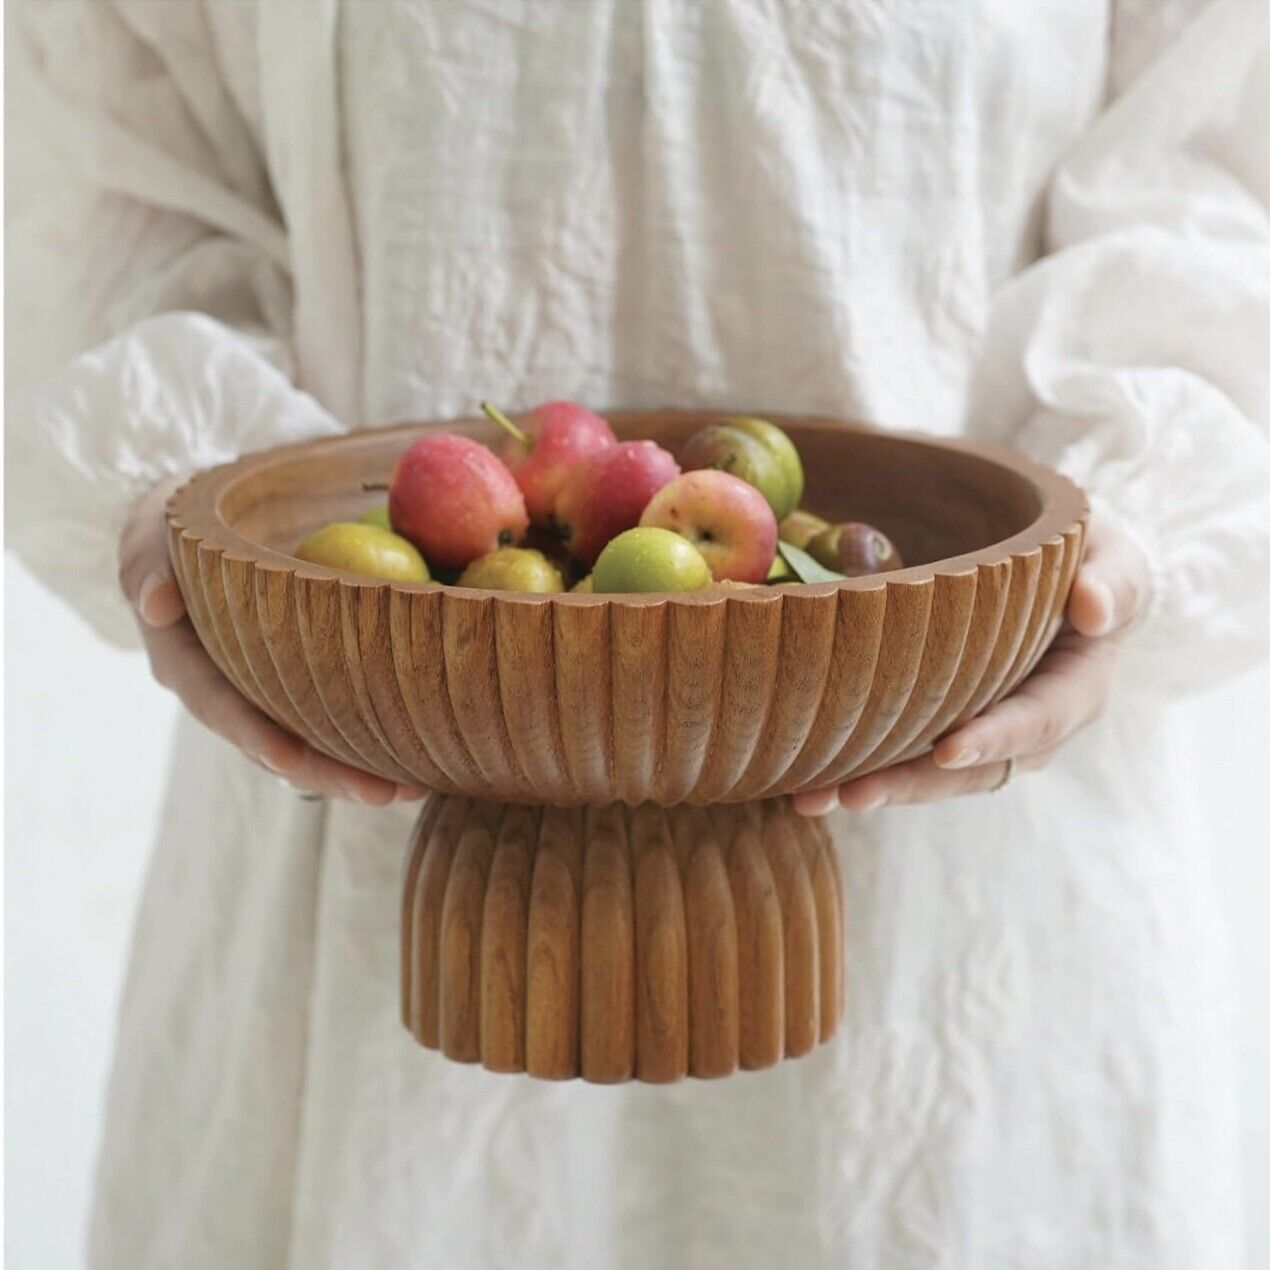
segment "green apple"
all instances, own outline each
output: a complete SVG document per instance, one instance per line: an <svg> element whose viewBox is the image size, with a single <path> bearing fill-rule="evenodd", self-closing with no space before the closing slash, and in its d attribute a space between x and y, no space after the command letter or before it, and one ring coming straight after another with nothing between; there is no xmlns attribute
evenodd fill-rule
<svg viewBox="0 0 1270 1270"><path fill-rule="evenodd" d="M458 579L457 586L485 589L537 593L558 593L565 589L561 571L539 551L505 546L488 553L469 564Z"/></svg>
<svg viewBox="0 0 1270 1270"><path fill-rule="evenodd" d="M742 428L727 423L707 425L694 434L685 445L678 459L685 472L706 469L713 469L729 473L756 488L763 496L778 519L793 506L786 475L780 459L763 441Z"/></svg>
<svg viewBox="0 0 1270 1270"><path fill-rule="evenodd" d="M780 505L773 504L773 510L780 521L796 508L804 493L805 481L803 467L797 449L786 433L779 427L766 420L754 417L739 416L728 419L728 425L737 428L759 441L776 460L784 478L785 497Z"/></svg>
<svg viewBox="0 0 1270 1270"><path fill-rule="evenodd" d="M295 555L303 561L392 581L427 582L431 580L427 565L415 547L403 537L374 525L357 522L334 522L308 536L296 549Z"/></svg>
<svg viewBox="0 0 1270 1270"><path fill-rule="evenodd" d="M667 529L656 527L638 527L619 534L606 545L596 562L592 575L594 594L613 593L691 591L709 587L712 582L710 570L702 554L685 538Z"/></svg>

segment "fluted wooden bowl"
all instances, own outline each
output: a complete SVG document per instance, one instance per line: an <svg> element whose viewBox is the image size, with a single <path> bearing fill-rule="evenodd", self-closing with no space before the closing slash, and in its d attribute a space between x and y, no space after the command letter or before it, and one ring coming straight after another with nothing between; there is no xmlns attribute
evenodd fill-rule
<svg viewBox="0 0 1270 1270"><path fill-rule="evenodd" d="M871 521L894 539L910 567L887 574L835 583L661 596L529 595L378 581L301 562L289 554L304 536L328 521L353 518L381 499L363 484L386 481L399 454L426 429L416 426L367 431L257 454L195 476L168 504L171 554L193 623L212 658L233 683L271 717L328 754L390 779L484 799L555 805L719 803L765 798L848 778L921 753L940 735L1003 696L1030 671L1056 632L1082 543L1086 502L1070 481L1017 455L968 444L874 431L835 421L776 418L800 448L808 478L804 505L830 519ZM620 437L652 437L673 452L712 415L702 412L616 413L610 417ZM492 442L496 433L484 422L462 421L444 426Z"/></svg>

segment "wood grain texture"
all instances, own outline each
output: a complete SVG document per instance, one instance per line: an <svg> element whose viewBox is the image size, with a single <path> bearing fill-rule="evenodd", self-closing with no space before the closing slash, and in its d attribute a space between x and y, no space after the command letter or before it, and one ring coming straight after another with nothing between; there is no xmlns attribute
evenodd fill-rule
<svg viewBox="0 0 1270 1270"><path fill-rule="evenodd" d="M836 857L823 825L795 816L786 800L712 809L611 806L578 811L436 796L422 811L406 866L401 935L404 1023L420 1043L461 1061L552 1079L575 1077L602 1083L721 1077L741 1068L760 1069L808 1051L834 1034L843 1016L844 911Z"/></svg>
<svg viewBox="0 0 1270 1270"><path fill-rule="evenodd" d="M661 1083L682 1079L689 1069L689 986L688 939L682 878L665 812L647 803L632 812L629 837L634 881L636 918L635 943L636 981L637 1076L642 1082Z"/></svg>
<svg viewBox="0 0 1270 1270"><path fill-rule="evenodd" d="M841 780L926 751L944 731L988 707L1030 672L1054 636L1080 554L1087 508L1082 494L1065 479L1018 456L984 447L873 431L831 420L779 419L802 452L808 474L807 506L831 518L871 520L896 540L911 568L832 584L667 596L538 596L381 582L300 562L289 554L304 535L330 519L355 515L379 496L362 492L363 481L383 480L420 428L374 430L254 455L194 477L169 503L170 552L194 628L221 672L266 713L325 753L383 776L475 798L569 806L745 802ZM673 450L712 415L662 412L611 414L620 436L650 436ZM449 427L489 441L491 424L459 420Z"/></svg>
<svg viewBox="0 0 1270 1270"><path fill-rule="evenodd" d="M574 810L547 807L537 821L538 835L533 851L533 874L527 930L527 1010L526 1069L531 1076L547 1079L565 1079L579 1074L580 958L582 871L584 834L582 815Z"/></svg>
<svg viewBox="0 0 1270 1270"><path fill-rule="evenodd" d="M634 903L626 818L618 806L589 809L585 818L580 943L580 1071L584 1079L598 1083L615 1083L630 1079L635 1067L635 964Z"/></svg>

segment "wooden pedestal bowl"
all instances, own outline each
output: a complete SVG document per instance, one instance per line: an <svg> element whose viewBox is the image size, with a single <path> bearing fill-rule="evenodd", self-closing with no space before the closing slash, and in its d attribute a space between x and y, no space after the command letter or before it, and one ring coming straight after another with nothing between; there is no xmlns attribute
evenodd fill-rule
<svg viewBox="0 0 1270 1270"><path fill-rule="evenodd" d="M830 519L874 522L896 542L909 568L836 583L670 595L533 595L384 582L301 562L289 554L304 536L331 520L354 518L382 499L364 486L383 481L422 426L376 430L259 453L195 476L168 504L171 555L194 627L219 669L269 716L327 754L388 778L444 793L424 811L408 871L403 927L403 1014L417 1038L458 1058L549 1076L662 1079L764 1065L828 1035L841 1014L823 994L842 977L821 935L842 929L841 890L822 888L811 924L791 914L791 892L772 856L796 829L786 805L720 810L843 780L924 753L939 736L1007 694L1030 671L1055 635L1081 550L1087 506L1079 490L1055 473L1009 452L816 420L778 419L800 449L808 476L804 505ZM758 877L783 922L780 1009L739 968L753 950L742 913ZM688 996L663 1035L630 1001L665 999L679 972L648 988L647 949L681 949ZM617 413L610 416L619 437L650 437L675 452L709 413ZM567 860L573 915L535 905L540 875ZM573 1023L548 1022L550 1011L573 1008L534 990L536 966L551 963L576 1007ZM444 427L493 442L492 424L466 419ZM640 868L660 870L661 881L640 908ZM815 1025L798 1002L808 980L818 983ZM533 942L543 923L557 922L558 945ZM745 1011L766 1011L762 1044ZM617 904L615 927L586 919ZM770 1029L783 1011L784 1028L778 1053ZM618 1014L595 1011L609 992Z"/></svg>

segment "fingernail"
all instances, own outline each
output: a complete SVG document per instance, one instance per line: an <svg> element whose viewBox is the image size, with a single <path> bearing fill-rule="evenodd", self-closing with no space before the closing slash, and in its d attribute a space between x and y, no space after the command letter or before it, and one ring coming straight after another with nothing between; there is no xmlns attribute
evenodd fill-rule
<svg viewBox="0 0 1270 1270"><path fill-rule="evenodd" d="M1104 634L1110 629L1113 619L1114 601L1110 588L1104 583L1095 581L1087 584L1087 593L1096 601L1101 613L1100 619L1095 623L1090 623L1089 634L1094 635Z"/></svg>
<svg viewBox="0 0 1270 1270"><path fill-rule="evenodd" d="M862 792L862 786L853 783L842 788L839 796L841 804L846 809L857 813L871 811L885 805L888 800L888 795L883 792L876 791L861 800Z"/></svg>
<svg viewBox="0 0 1270 1270"><path fill-rule="evenodd" d="M155 591L162 583L164 579L160 573L150 573L143 580L139 589L138 598L138 608L142 617L148 624L152 624L152 617L149 611L149 602Z"/></svg>
<svg viewBox="0 0 1270 1270"><path fill-rule="evenodd" d="M979 751L974 749L968 749L955 754L950 758L941 761L940 766L950 769L959 769L977 765L981 760L981 755Z"/></svg>
<svg viewBox="0 0 1270 1270"><path fill-rule="evenodd" d="M348 799L363 805L369 805L370 800L366 796L357 786L350 782L344 784L342 788L345 795Z"/></svg>
<svg viewBox="0 0 1270 1270"><path fill-rule="evenodd" d="M807 817L823 817L838 805L837 793L835 789L808 791L799 795L795 800L795 808L798 813Z"/></svg>

